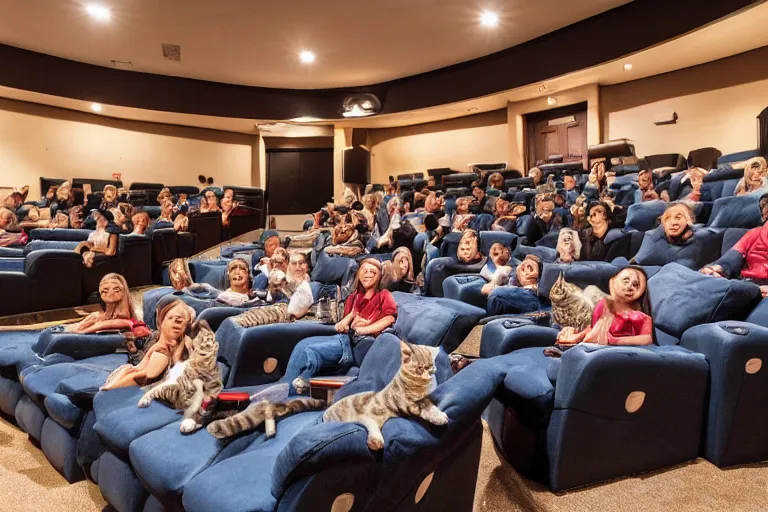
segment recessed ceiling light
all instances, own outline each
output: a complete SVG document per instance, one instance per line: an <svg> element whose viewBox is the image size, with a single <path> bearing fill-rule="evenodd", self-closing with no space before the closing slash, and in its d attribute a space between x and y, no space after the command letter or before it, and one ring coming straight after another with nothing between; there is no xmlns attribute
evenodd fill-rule
<svg viewBox="0 0 768 512"><path fill-rule="evenodd" d="M474 112L478 111L478 108L476 107L470 107L466 110L469 112Z"/></svg>
<svg viewBox="0 0 768 512"><path fill-rule="evenodd" d="M629 63L625 64L623 66L624 71L627 72L631 71L633 69L633 65Z"/></svg>
<svg viewBox="0 0 768 512"><path fill-rule="evenodd" d="M310 51L304 50L299 55L301 62L307 64L311 63L315 61L315 55L314 53Z"/></svg>
<svg viewBox="0 0 768 512"><path fill-rule="evenodd" d="M547 90L548 88L549 87L545 84L543 84L539 86L538 89L539 92L543 92Z"/></svg>
<svg viewBox="0 0 768 512"><path fill-rule="evenodd" d="M547 98L547 101L548 105L552 106L556 104L557 104L557 100L555 97L551 97L551 96Z"/></svg>
<svg viewBox="0 0 768 512"><path fill-rule="evenodd" d="M481 24L490 27L494 27L498 25L499 20L499 16L495 12L487 11L483 11L480 17Z"/></svg>
<svg viewBox="0 0 768 512"><path fill-rule="evenodd" d="M96 20L102 22L108 22L111 18L111 13L109 9L105 6L101 4L93 4L87 4L85 8L87 14Z"/></svg>
<svg viewBox="0 0 768 512"><path fill-rule="evenodd" d="M90 109L94 112L99 113L103 110L103 106L99 103L92 103Z"/></svg>

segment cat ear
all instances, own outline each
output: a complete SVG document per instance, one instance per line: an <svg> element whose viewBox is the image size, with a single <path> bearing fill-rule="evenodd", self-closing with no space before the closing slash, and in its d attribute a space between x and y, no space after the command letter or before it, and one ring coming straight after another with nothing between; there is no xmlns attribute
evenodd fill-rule
<svg viewBox="0 0 768 512"><path fill-rule="evenodd" d="M410 362L413 352L409 344L401 340L400 342L401 348L402 362L405 363Z"/></svg>

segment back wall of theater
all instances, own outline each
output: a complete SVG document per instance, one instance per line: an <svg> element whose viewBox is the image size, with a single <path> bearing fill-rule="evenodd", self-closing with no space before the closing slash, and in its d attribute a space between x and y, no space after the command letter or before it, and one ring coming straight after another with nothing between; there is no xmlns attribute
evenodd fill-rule
<svg viewBox="0 0 768 512"><path fill-rule="evenodd" d="M0 171L4 183L16 186L30 184L30 197L39 197L39 177L69 178L82 177L112 179L112 173L121 173L125 183L138 182L161 182L167 185L198 185L198 175L213 176L217 185L236 185L247 186L251 185L252 148L254 137L248 135L193 128L122 120L0 98Z"/></svg>
<svg viewBox="0 0 768 512"><path fill-rule="evenodd" d="M449 120L405 127L369 130L368 135L368 145L372 152L371 161L371 177L374 183L386 183L389 175L393 176L404 173L423 172L430 168L449 167L463 172L468 171L467 163L506 162L508 157L507 150L507 109L496 111Z"/></svg>

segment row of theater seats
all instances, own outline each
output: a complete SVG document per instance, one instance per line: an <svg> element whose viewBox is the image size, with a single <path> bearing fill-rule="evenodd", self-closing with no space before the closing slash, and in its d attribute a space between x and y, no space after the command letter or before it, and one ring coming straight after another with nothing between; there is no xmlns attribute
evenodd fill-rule
<svg viewBox="0 0 768 512"><path fill-rule="evenodd" d="M97 290L100 279L107 273L116 272L123 275L132 288L161 282L163 265L176 257L189 257L238 235L234 230L237 226L222 229L220 213L212 212L190 216L189 232L177 232L172 228L155 229L148 235L119 235L118 253L113 257L98 255L92 268L85 268L82 257L73 251L78 243L87 239L92 231L81 229L34 229L30 231L30 242L22 248L0 248L0 287L16 300L0 302L0 316L77 306L86 303L89 296ZM150 207L146 207L152 217L160 214ZM236 220L247 217L232 218L234 225ZM247 230L254 226L242 226Z"/></svg>
<svg viewBox="0 0 768 512"><path fill-rule="evenodd" d="M660 212L645 203L634 205L637 221L615 235L628 237L627 252L615 261L555 264L552 247L524 245L525 237L512 233L480 232L480 245L485 254L493 241L508 245L517 259L534 252L545 260L539 290L542 311L547 311L549 288L560 273L577 286L596 285L607 291L608 281L628 259L643 252L662 256L647 267L657 347L575 347L558 359L544 357L543 348L553 343L557 332L544 315L488 318L477 290L479 268L448 268L439 264L455 255L455 242L450 236L438 250L418 236L413 245L430 256L425 272L425 296L394 293L399 310L393 332L380 335L354 373L358 378L337 396L383 388L400 365L397 338L441 348L436 360L438 386L431 398L451 419L446 427L433 427L414 419L394 418L383 429L386 445L381 456L367 449L364 429L357 424L318 424L319 413L302 413L279 422L276 438L267 440L260 429L223 444L203 430L187 437L179 433L180 414L156 402L146 409L135 408L141 392L133 388L98 393L91 403L85 396L125 359L119 337L25 332L0 336L0 407L40 444L48 460L72 482L87 476L97 482L104 497L116 510L327 510L351 499L374 510L471 510L479 461L482 411L499 446L516 469L559 490L665 467L703 455L720 467L768 459L768 444L762 435L768 416L763 397L768 382L761 366L768 353L768 307L754 284L707 277L695 271L729 248L757 219L739 214L723 221L722 225L697 228L709 233L700 240L708 255L694 251L683 265L650 234L632 227ZM229 318L243 309L216 307L209 301L182 296L216 331L226 389L256 392L283 378L290 352L334 333L333 327L309 321L244 328ZM357 267L357 259L326 255L318 242L311 255L314 298L348 284ZM226 288L225 265L232 256L251 258L251 267L263 254L257 244L232 248L219 261L189 262L194 280ZM483 324L480 359L452 377L447 359L476 324ZM144 294L144 318L151 322L154 306L175 295L168 287Z"/></svg>
<svg viewBox="0 0 768 512"><path fill-rule="evenodd" d="M126 361L126 355L114 352L123 344L121 336L29 332L0 335L0 410L14 416L19 426L38 442L51 464L71 482L87 477L96 482L109 505L120 511L189 510L330 510L341 495L353 495L355 502L400 510L471 510L482 438L480 414L505 376L505 366L498 361L481 362L453 377L448 358L484 314L483 310L460 302L396 292L398 319L392 330L379 336L363 360L362 366L349 371L359 378L338 395L382 388L394 375L400 365L400 339L441 348L436 360L437 400L453 421L439 431L411 418L390 419L383 431L388 443L381 458L367 449L365 429L355 424L317 424L318 412L303 413L280 421L276 438L268 439L258 430L223 444L204 429L186 437L179 432L179 413L157 402L142 410L135 406L143 391L135 387L97 393L91 403L84 394L102 384L109 371ZM254 393L282 379L292 350L335 332L334 327L310 320L248 328L241 327L230 318L242 308L215 307L207 301L177 294L167 287L144 293L144 320L151 321L154 306L179 296L215 329L225 389ZM214 261L189 261L194 281L226 288L226 259ZM348 270L330 282L320 263L312 272L314 294L345 284L358 267L354 259L341 258ZM257 262L262 253L256 250L244 256ZM325 256L320 252L313 259L321 262ZM419 489L426 480L430 490Z"/></svg>

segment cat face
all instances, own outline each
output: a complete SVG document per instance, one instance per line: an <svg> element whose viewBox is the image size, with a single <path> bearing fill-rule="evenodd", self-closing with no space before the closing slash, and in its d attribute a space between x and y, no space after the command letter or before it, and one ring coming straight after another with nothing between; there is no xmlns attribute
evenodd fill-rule
<svg viewBox="0 0 768 512"><path fill-rule="evenodd" d="M564 274L561 272L557 279L550 290L550 299L556 302L561 300L565 298L567 291L567 287L568 283L564 280Z"/></svg>
<svg viewBox="0 0 768 512"><path fill-rule="evenodd" d="M191 340L188 349L190 352L204 357L212 354L216 354L218 350L218 345L214 334L206 320L199 320L192 324L190 335Z"/></svg>
<svg viewBox="0 0 768 512"><path fill-rule="evenodd" d="M434 347L429 347L418 345L414 345L401 341L401 355L402 369L412 377L425 383L431 381L432 377L436 372L434 362L435 354Z"/></svg>

